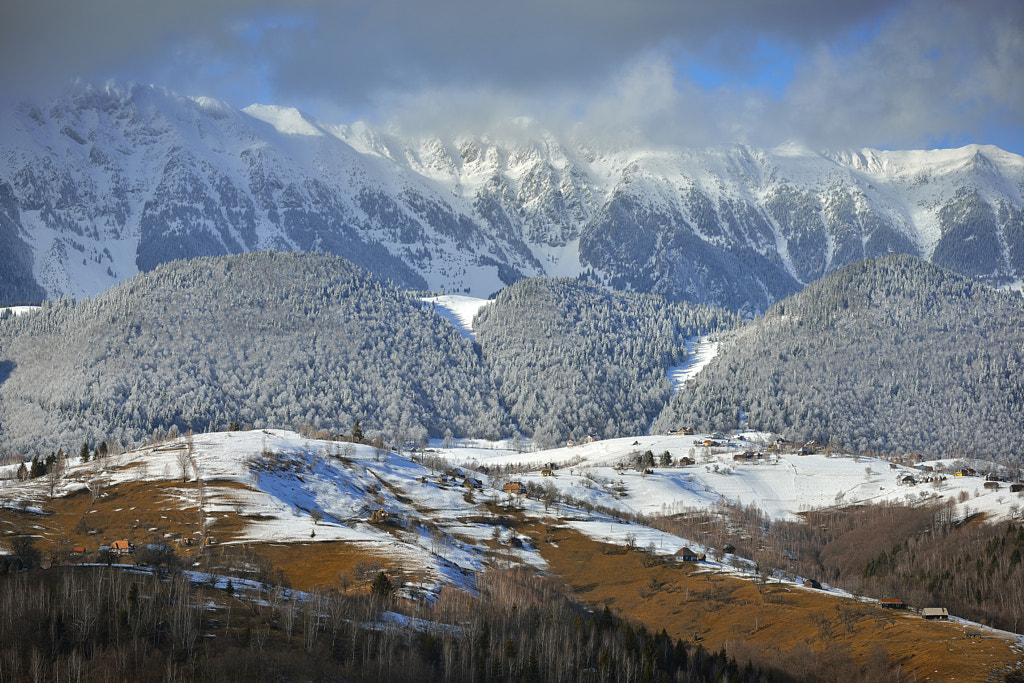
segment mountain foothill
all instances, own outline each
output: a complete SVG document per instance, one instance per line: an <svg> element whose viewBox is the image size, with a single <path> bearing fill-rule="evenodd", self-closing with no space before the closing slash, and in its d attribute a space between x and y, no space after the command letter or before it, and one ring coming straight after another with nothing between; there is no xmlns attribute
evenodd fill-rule
<svg viewBox="0 0 1024 683"><path fill-rule="evenodd" d="M532 438L541 446L559 445L569 439L616 437L690 427L715 431L743 427L865 451L1018 458L1014 436L1021 417L1021 344L1024 304L1016 293L996 290L913 257L899 255L864 260L823 278L751 321L722 309L671 301L657 295L615 292L578 279L528 278L508 287L477 313L474 338L466 338L417 293L402 290L333 255L287 252L262 252L166 263L90 299L46 301L39 312L0 320L0 431L6 456L38 454L111 439L125 447L158 433L217 430L234 423L256 427L312 427L342 435L358 420L366 436L398 444L422 444L431 438ZM719 353L698 375L675 388L668 371L686 361L685 339L717 339Z"/></svg>

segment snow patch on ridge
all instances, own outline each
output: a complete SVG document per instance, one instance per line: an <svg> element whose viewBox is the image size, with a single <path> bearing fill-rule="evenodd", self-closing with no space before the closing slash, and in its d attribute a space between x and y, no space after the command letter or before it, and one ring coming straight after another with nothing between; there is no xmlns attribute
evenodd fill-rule
<svg viewBox="0 0 1024 683"><path fill-rule="evenodd" d="M323 132L307 120L305 116L298 110L293 108L255 104L243 109L245 113L272 126L279 132L286 135L324 136Z"/></svg>
<svg viewBox="0 0 1024 683"><path fill-rule="evenodd" d="M425 303L435 305L435 310L443 317L451 322L460 332L465 339L475 339L475 334L472 327L473 320L478 311L484 306L491 302L488 300L459 295L443 295L441 296L422 298Z"/></svg>

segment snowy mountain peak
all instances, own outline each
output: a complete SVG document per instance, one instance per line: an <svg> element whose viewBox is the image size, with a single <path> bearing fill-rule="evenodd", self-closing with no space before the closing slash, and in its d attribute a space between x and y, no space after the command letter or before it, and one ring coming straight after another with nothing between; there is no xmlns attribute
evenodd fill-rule
<svg viewBox="0 0 1024 683"><path fill-rule="evenodd" d="M246 114L271 125L279 132L286 135L324 136L323 131L308 117L298 110L293 108L255 104L242 109Z"/></svg>
<svg viewBox="0 0 1024 683"><path fill-rule="evenodd" d="M484 298L514 280L544 274L575 275L609 286L722 305L754 313L820 277L858 259L893 252L915 254L997 286L1024 279L1024 158L988 146L971 146L957 150L817 153L794 144L763 151L740 145L704 150L603 144L599 141L557 136L531 120L515 120L487 135L405 137L363 124L331 125L289 108L257 104L239 111L213 99L183 97L155 86L79 83L64 97L45 105L24 104L4 114L8 123L0 129L0 236L11 264L0 273L0 292L11 300L91 294L164 260L271 248L330 251L408 287L453 291Z"/></svg>

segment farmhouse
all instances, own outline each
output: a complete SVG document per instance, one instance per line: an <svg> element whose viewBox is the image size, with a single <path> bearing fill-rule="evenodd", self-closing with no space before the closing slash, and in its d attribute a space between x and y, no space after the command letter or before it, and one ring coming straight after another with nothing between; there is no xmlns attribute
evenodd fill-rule
<svg viewBox="0 0 1024 683"><path fill-rule="evenodd" d="M699 555L694 551L687 547L683 547L673 555L682 562L696 562L705 560L705 555Z"/></svg>
<svg viewBox="0 0 1024 683"><path fill-rule="evenodd" d="M1024 484L1018 483L1012 483L1010 486L1010 493L1018 493L1024 490Z"/></svg>
<svg viewBox="0 0 1024 683"><path fill-rule="evenodd" d="M466 488L475 489L479 489L483 488L483 484L480 480L470 477L466 477L462 485Z"/></svg>
<svg viewBox="0 0 1024 683"><path fill-rule="evenodd" d="M883 599L879 601L879 607L886 609L898 609L900 610L905 609L906 606L901 599Z"/></svg>
<svg viewBox="0 0 1024 683"><path fill-rule="evenodd" d="M111 543L109 547L110 552L114 554L121 555L130 554L134 552L135 548L133 544L125 540L119 540Z"/></svg>
<svg viewBox="0 0 1024 683"><path fill-rule="evenodd" d="M948 619L949 614L947 608L941 607L927 607L922 610L922 616L926 619L934 619L943 620Z"/></svg>
<svg viewBox="0 0 1024 683"><path fill-rule="evenodd" d="M998 481L985 481L983 485L985 489L992 490L998 490L1000 487Z"/></svg>
<svg viewBox="0 0 1024 683"><path fill-rule="evenodd" d="M520 482L510 482L503 485L503 490L504 492L515 495L526 495L526 487Z"/></svg>

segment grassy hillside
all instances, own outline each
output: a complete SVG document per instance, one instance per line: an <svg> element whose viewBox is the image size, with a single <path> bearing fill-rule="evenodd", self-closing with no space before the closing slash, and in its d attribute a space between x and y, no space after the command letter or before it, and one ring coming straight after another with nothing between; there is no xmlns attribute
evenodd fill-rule
<svg viewBox="0 0 1024 683"><path fill-rule="evenodd" d="M362 444L309 440L291 432L257 431L197 435L91 461L71 464L59 479L3 480L0 513L0 651L5 679L49 678L72 669L91 677L148 679L235 680L343 678L347 680L480 680L531 680L565 680L582 670L595 680L617 681L669 675L669 680L835 680L1001 680L1019 658L1020 638L967 622L930 623L914 612L890 612L869 601L801 586L797 580L738 569L745 562L679 562L672 553L685 539L574 504L564 496L521 497L439 481L438 472L455 468L438 455L418 462ZM631 499L645 498L644 482L671 476L661 471L654 475L624 474ZM543 478L557 490L572 491L576 477L560 467L556 476ZM106 554L99 546L126 539L137 548L131 556ZM390 522L371 523L367 517L379 506L394 513ZM773 553L779 536L768 532L762 539ZM557 461L570 448L535 456ZM924 558L926 536L909 549Z"/></svg>

